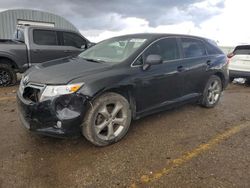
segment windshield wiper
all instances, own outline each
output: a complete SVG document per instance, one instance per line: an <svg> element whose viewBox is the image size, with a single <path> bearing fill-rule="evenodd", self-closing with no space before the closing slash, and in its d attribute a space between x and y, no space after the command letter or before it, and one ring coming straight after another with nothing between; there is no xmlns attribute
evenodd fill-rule
<svg viewBox="0 0 250 188"><path fill-rule="evenodd" d="M84 59L91 62L100 63L105 63L105 61L98 59L84 58L82 59Z"/></svg>

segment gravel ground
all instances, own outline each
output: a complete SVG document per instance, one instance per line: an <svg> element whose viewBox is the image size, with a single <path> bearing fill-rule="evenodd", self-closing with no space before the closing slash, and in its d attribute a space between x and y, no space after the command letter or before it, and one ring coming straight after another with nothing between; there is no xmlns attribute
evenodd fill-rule
<svg viewBox="0 0 250 188"><path fill-rule="evenodd" d="M118 143L108 147L100 148L90 145L83 137L76 139L58 139L35 135L23 128L18 119L15 98L15 92L18 87L2 88L0 90L0 187L4 188L13 187L89 187L131 187L173 187L250 187L250 122L250 107L250 86L231 84L225 92L218 106L213 109L204 109L197 105L187 105L180 108L150 116L137 121L133 122L130 130L126 137ZM230 129L241 124L249 124L242 130L222 140L210 148L205 150L198 155L192 157L188 160L179 164L177 159L189 152L195 151L194 149ZM176 161L179 165L171 169L169 173L163 175L152 182L142 183L140 178L144 175L153 175L165 168Z"/></svg>

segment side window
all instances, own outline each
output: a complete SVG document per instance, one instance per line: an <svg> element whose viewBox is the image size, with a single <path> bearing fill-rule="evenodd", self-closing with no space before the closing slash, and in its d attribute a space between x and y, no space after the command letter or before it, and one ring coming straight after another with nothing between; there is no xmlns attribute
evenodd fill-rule
<svg viewBox="0 0 250 188"><path fill-rule="evenodd" d="M140 58L136 58L138 59L134 62L133 66L138 66L143 65L143 57L141 56L138 57Z"/></svg>
<svg viewBox="0 0 250 188"><path fill-rule="evenodd" d="M182 38L181 41L181 43L184 55L184 58L192 58L206 56L206 51L203 43L202 42L202 41L196 39L188 38Z"/></svg>
<svg viewBox="0 0 250 188"><path fill-rule="evenodd" d="M144 52L143 56L144 58L141 56L135 61L133 65L137 66L138 65L142 65L143 63L143 58L145 61L145 58L149 55L159 55L162 57L163 61L168 61L173 60L180 59L180 55L177 43L176 38L166 38L158 41L149 46L147 50Z"/></svg>
<svg viewBox="0 0 250 188"><path fill-rule="evenodd" d="M206 46L207 53L210 55L222 54L222 51L221 51L215 46L209 43L206 43L205 47Z"/></svg>
<svg viewBox="0 0 250 188"><path fill-rule="evenodd" d="M159 55L162 57L163 61L166 61L178 59L180 58L179 50L177 44L177 42L175 38L164 38L166 39L162 39L152 44L145 52L145 53L144 57L148 57L147 56L152 54Z"/></svg>
<svg viewBox="0 0 250 188"><path fill-rule="evenodd" d="M57 45L57 40L56 33L55 31L45 30L34 30L33 33L33 39L35 44L40 45Z"/></svg>
<svg viewBox="0 0 250 188"><path fill-rule="evenodd" d="M86 45L86 41L81 37L78 35L74 33L67 32L63 32L63 42L64 46L72 46L77 48L81 48L82 46Z"/></svg>

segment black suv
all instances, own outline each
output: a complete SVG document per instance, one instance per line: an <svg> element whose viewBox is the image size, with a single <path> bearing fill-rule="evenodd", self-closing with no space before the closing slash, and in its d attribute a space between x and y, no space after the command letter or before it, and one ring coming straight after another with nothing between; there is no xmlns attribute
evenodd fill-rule
<svg viewBox="0 0 250 188"><path fill-rule="evenodd" d="M104 146L118 141L126 135L132 119L137 119L150 114L175 107L175 106L189 102L199 102L202 106L210 108L217 104L223 90L228 84L228 63L227 58L219 48L210 40L194 36L161 34L132 34L113 38L103 41L88 49L75 58L65 58L44 63L33 67L26 72L22 78L18 94L18 102L20 118L25 127L36 133L59 137L83 135L91 142L98 146Z"/></svg>

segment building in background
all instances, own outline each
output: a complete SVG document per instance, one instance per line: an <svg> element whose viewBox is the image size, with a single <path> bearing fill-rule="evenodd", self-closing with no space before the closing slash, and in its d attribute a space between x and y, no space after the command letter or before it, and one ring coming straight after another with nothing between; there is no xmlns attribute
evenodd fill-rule
<svg viewBox="0 0 250 188"><path fill-rule="evenodd" d="M14 10L8 10L1 12L0 13L0 39L11 39L18 25L33 25L53 27L71 30L79 32L75 26L64 18L57 15L46 12L36 10L20 9L16 9Z"/></svg>

